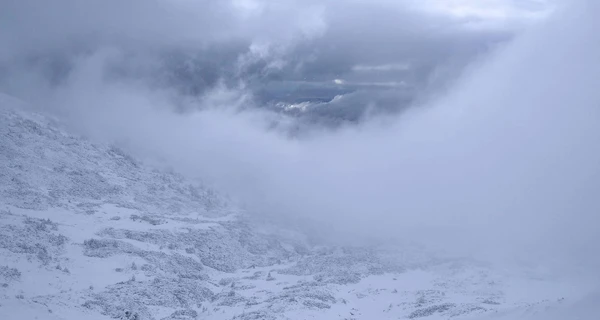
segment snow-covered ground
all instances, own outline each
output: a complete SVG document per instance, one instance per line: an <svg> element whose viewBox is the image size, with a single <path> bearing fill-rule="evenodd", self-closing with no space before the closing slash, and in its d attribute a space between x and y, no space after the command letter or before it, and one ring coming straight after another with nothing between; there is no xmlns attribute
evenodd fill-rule
<svg viewBox="0 0 600 320"><path fill-rule="evenodd" d="M336 247L319 246L297 232L268 232L273 229L258 226L229 200L206 187L173 173L154 169L134 159L116 147L95 144L66 132L55 121L25 110L21 103L7 96L0 96L0 320L53 319L321 319L590 319L600 300L599 295L589 295L582 285L525 271L519 272L495 269L488 265L465 259L452 259L425 253L418 248Z"/></svg>

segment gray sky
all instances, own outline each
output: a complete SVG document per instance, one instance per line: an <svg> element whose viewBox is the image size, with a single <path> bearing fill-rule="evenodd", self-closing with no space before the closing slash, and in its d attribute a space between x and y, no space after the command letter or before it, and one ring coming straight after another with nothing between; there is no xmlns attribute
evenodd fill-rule
<svg viewBox="0 0 600 320"><path fill-rule="evenodd" d="M414 100L453 80L468 62L489 51L491 47L510 38L525 26L543 16L550 6L531 1L474 1L460 0L438 1L285 0L281 1L253 0L106 0L59 0L50 2L41 0L4 0L0 13L0 41L4 44L0 50L0 67L7 71L0 79L0 88L15 94L29 90L33 86L56 86L69 76L75 65L99 52L111 51L112 55L105 68L114 76L129 81L145 81L147 85L174 88L182 94L197 97L221 83L230 88L242 86L255 96L258 105L296 102L300 100L330 100L340 92L355 92L378 110L401 110ZM318 108L315 117L360 119L368 110L349 105L347 114L340 108ZM309 88L297 86L298 81L310 82ZM402 93L389 92L403 86Z"/></svg>

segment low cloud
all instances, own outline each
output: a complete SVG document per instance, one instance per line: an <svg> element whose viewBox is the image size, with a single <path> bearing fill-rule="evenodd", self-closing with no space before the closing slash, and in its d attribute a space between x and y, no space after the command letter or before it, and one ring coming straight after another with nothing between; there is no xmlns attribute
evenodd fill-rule
<svg viewBox="0 0 600 320"><path fill-rule="evenodd" d="M289 137L289 131L299 124L292 118L260 107L246 78L230 82L217 75L213 84L196 95L184 95L174 86L151 82L142 67L142 76L116 77L124 70L115 67L127 62L127 51L120 47L98 50L69 60L69 70L56 86L33 86L25 98L62 115L76 129L98 139L122 145L133 153L162 163L195 178L203 179L236 197L254 214L291 224L306 220L324 227L336 241L364 239L416 241L459 254L471 254L481 258L503 260L516 256L563 267L583 266L590 270L600 262L592 253L598 251L599 176L600 153L594 148L599 138L596 82L600 82L600 69L595 62L600 53L593 14L596 4L557 12L553 16L460 72L460 81L395 116L374 116L361 123L332 130L312 127L300 137ZM357 66L394 66L393 52L403 52L414 58L439 59L435 52L456 43L479 43L471 32L444 41L418 42L424 34L411 34L409 30L387 29L395 17L358 1L355 6L381 15L380 26L368 30L359 10L327 17L330 7L319 2L310 2L306 10L322 12L326 25L315 29L298 26L302 38L311 33L311 40L295 42L278 56L289 64L294 54L316 52L311 61L304 61L299 69L320 79L337 70L350 72ZM350 21L366 28L361 35L350 34ZM244 9L265 12L258 2L247 2ZM267 25L273 27L287 18L274 15ZM382 46L399 34L402 45ZM337 41L335 50L328 46L327 40ZM438 31L427 35L438 39ZM284 36L274 31L274 39ZM418 26L417 18L408 25ZM152 56L148 63L157 63Z"/></svg>

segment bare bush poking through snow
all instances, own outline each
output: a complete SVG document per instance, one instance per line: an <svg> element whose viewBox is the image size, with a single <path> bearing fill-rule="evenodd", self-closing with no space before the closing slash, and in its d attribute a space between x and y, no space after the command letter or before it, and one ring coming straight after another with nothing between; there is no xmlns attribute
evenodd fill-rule
<svg viewBox="0 0 600 320"><path fill-rule="evenodd" d="M21 272L17 269L6 266L0 266L0 280L2 281L11 282L20 280L21 276Z"/></svg>

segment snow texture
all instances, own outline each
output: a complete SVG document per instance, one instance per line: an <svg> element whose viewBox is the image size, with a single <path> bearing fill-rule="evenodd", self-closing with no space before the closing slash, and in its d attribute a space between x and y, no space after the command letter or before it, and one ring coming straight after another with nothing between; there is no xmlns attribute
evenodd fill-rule
<svg viewBox="0 0 600 320"><path fill-rule="evenodd" d="M576 314L564 310L581 310L596 305L597 295L577 303L566 294L570 292L562 283L520 275L506 274L469 261L428 256L416 248L326 247L313 245L297 232L266 232L225 197L199 183L187 180L178 174L151 167L131 157L117 147L95 144L69 133L54 120L26 110L26 106L7 96L0 97L0 320L39 319L125 319L129 320L210 319L529 319L550 314Z"/></svg>

